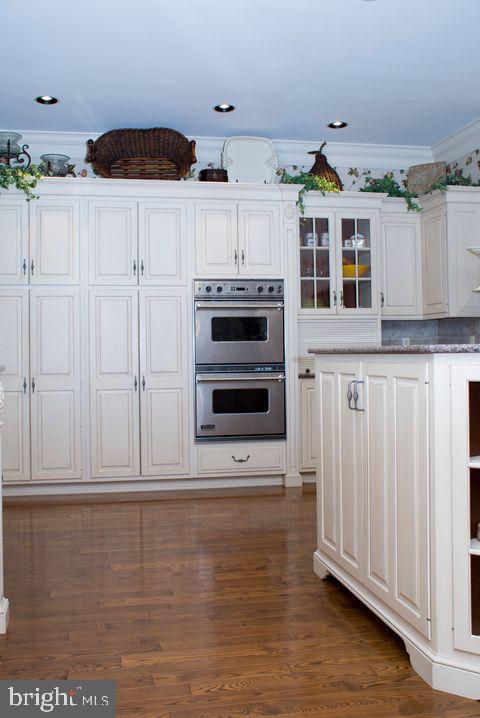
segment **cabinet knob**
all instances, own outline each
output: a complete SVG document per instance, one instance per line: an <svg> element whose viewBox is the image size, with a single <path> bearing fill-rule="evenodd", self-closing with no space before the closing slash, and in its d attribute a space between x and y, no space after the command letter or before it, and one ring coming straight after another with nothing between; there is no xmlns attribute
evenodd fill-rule
<svg viewBox="0 0 480 718"><path fill-rule="evenodd" d="M145 391L146 386L146 382L144 374L142 377L142 390Z"/></svg>
<svg viewBox="0 0 480 718"><path fill-rule="evenodd" d="M245 253L243 249L242 248L241 254L241 258L242 266L246 265L245 264Z"/></svg>
<svg viewBox="0 0 480 718"><path fill-rule="evenodd" d="M337 305L337 293L334 289L333 294L333 306L336 307Z"/></svg>
<svg viewBox="0 0 480 718"><path fill-rule="evenodd" d="M30 266L31 273L33 276L34 272L34 265L35 267L34 262L32 258Z"/></svg>
<svg viewBox="0 0 480 718"><path fill-rule="evenodd" d="M234 264L237 265L238 261L238 254L236 248L234 251Z"/></svg>
<svg viewBox="0 0 480 718"><path fill-rule="evenodd" d="M144 274L144 262L142 258L140 266L141 276L145 275Z"/></svg>
<svg viewBox="0 0 480 718"><path fill-rule="evenodd" d="M27 265L25 257L23 260L23 265L22 265L24 277L26 275Z"/></svg>
<svg viewBox="0 0 480 718"><path fill-rule="evenodd" d="M380 304L381 308L383 308L385 303L385 299L384 294L383 292L380 292Z"/></svg>
<svg viewBox="0 0 480 718"><path fill-rule="evenodd" d="M133 272L134 276L136 275L137 265L136 266L136 262L134 259L133 264Z"/></svg>
<svg viewBox="0 0 480 718"><path fill-rule="evenodd" d="M137 377L135 375L134 380L134 390L137 391L138 385Z"/></svg>

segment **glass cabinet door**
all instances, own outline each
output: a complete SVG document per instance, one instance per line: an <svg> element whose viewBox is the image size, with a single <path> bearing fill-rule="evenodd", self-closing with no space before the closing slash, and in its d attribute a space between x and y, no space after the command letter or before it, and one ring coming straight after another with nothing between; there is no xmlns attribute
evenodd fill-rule
<svg viewBox="0 0 480 718"><path fill-rule="evenodd" d="M322 309L327 310L331 308L331 282L335 274L331 253L332 241L329 218L300 218L300 281L301 309Z"/></svg>
<svg viewBox="0 0 480 718"><path fill-rule="evenodd" d="M341 218L341 265L340 272L341 282L340 307L347 309L372 309L373 305L372 278L372 256L371 233L371 220L364 218Z"/></svg>

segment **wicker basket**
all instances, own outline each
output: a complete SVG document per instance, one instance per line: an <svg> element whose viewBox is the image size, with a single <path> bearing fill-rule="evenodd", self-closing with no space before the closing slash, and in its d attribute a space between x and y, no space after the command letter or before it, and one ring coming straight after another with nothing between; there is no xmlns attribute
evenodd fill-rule
<svg viewBox="0 0 480 718"><path fill-rule="evenodd" d="M178 131L166 128L152 128L150 129L117 129L106 132L95 140L88 140L86 162L91 163L95 174L109 178L178 180L185 176L196 161L195 150L195 141L190 141Z"/></svg>

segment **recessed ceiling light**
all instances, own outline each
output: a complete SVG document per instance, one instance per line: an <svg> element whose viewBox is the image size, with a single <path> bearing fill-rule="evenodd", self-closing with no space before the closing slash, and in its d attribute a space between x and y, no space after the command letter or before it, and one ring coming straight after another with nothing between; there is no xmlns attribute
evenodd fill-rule
<svg viewBox="0 0 480 718"><path fill-rule="evenodd" d="M346 127L348 123L344 121L336 120L337 121L329 122L327 126L332 129L341 129Z"/></svg>
<svg viewBox="0 0 480 718"><path fill-rule="evenodd" d="M52 105L58 103L58 99L52 96L48 95L42 95L35 98L36 102L40 104L47 105Z"/></svg>
<svg viewBox="0 0 480 718"><path fill-rule="evenodd" d="M228 103L222 103L217 105L213 108L216 112L224 113L231 112L232 112L235 108L236 107Z"/></svg>

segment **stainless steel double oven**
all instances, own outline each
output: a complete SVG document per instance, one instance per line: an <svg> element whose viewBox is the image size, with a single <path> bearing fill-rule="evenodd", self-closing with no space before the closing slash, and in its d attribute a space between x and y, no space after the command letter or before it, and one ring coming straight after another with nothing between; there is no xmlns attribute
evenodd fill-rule
<svg viewBox="0 0 480 718"><path fill-rule="evenodd" d="M285 360L284 337L284 280L196 280L194 284L196 414L196 440L201 441L216 440L285 438Z"/></svg>

